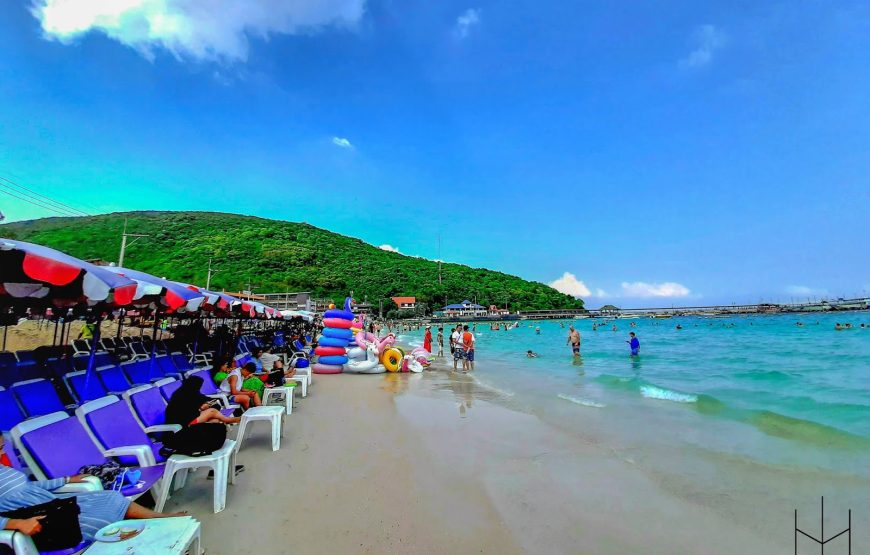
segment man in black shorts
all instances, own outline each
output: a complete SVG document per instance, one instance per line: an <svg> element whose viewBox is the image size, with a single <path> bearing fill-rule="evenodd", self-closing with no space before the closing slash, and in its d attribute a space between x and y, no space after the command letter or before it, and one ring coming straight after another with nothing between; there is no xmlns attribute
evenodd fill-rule
<svg viewBox="0 0 870 555"><path fill-rule="evenodd" d="M575 357L580 357L581 337L580 333L572 324L569 328L569 331L567 343L570 343L572 348L574 358Z"/></svg>

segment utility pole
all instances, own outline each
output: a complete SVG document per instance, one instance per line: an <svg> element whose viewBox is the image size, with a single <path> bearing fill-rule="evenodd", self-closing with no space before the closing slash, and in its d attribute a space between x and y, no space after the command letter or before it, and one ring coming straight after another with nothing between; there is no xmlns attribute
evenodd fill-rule
<svg viewBox="0 0 870 555"><path fill-rule="evenodd" d="M212 267L212 256L211 258L210 256L209 261L206 286L205 288L206 290L210 290L210 282L212 274L215 273L219 272L219 270L213 270Z"/></svg>
<svg viewBox="0 0 870 555"><path fill-rule="evenodd" d="M442 270L441 247L441 235L439 232L438 239L438 271L439 287L442 283L442 273L441 268Z"/></svg>
<svg viewBox="0 0 870 555"><path fill-rule="evenodd" d="M124 263L125 250L128 245L127 240L128 237L135 237L129 244L133 244L137 240L144 237L148 237L148 235L140 234L129 234L126 232L127 226L127 220L125 217L124 229L122 233L122 240L118 264L119 267L123 267Z"/></svg>

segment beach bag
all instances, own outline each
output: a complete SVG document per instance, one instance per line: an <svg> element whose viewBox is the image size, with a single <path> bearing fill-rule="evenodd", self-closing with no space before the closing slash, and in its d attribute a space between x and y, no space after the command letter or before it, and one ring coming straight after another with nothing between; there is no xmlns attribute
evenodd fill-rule
<svg viewBox="0 0 870 555"><path fill-rule="evenodd" d="M162 455L167 457L173 454L178 454L197 457L208 455L218 450L224 445L227 435L227 426L219 423L203 423L187 427L167 437L160 451Z"/></svg>
<svg viewBox="0 0 870 555"><path fill-rule="evenodd" d="M1 513L0 516L12 519L27 519L39 516L45 516L40 522L42 530L31 537L38 551L50 551L67 549L78 546L82 542L83 538L78 518L80 511L76 498L72 496L67 498L59 498L45 503Z"/></svg>
<svg viewBox="0 0 870 555"><path fill-rule="evenodd" d="M81 467L78 472L80 474L85 474L97 477L101 482L104 489L112 489L119 477L123 475L124 471L120 464L114 461L108 461L98 465L86 465Z"/></svg>

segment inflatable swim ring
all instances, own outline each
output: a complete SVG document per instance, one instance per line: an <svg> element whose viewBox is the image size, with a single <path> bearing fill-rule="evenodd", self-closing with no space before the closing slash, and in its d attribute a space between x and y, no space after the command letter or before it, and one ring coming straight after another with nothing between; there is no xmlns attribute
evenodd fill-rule
<svg viewBox="0 0 870 555"><path fill-rule="evenodd" d="M354 320L354 314L349 311L338 309L330 309L325 312L323 316L324 319L340 319L350 321Z"/></svg>
<svg viewBox="0 0 870 555"><path fill-rule="evenodd" d="M341 347L331 346L318 346L314 351L316 355L321 356L328 356L345 355L346 353L345 348Z"/></svg>
<svg viewBox="0 0 870 555"><path fill-rule="evenodd" d="M344 367L340 366L330 365L317 363L312 366L314 374L337 374L342 373Z"/></svg>
<svg viewBox="0 0 870 555"><path fill-rule="evenodd" d="M364 359L366 356L366 350L359 347L355 347L348 349L347 354L350 360Z"/></svg>
<svg viewBox="0 0 870 555"><path fill-rule="evenodd" d="M318 363L326 365L345 365L348 361L348 357L343 354L342 355L324 356L318 358Z"/></svg>
<svg viewBox="0 0 870 555"><path fill-rule="evenodd" d="M329 347L346 347L350 342L346 339L339 339L341 338L326 337L322 336L318 338L318 346Z"/></svg>
<svg viewBox="0 0 870 555"><path fill-rule="evenodd" d="M342 339L348 341L348 342L352 339L353 335L350 329L341 329L325 328L322 333L323 336L333 338Z"/></svg>
<svg viewBox="0 0 870 555"><path fill-rule="evenodd" d="M383 352L381 361L388 372L399 372L403 359L403 355L400 349L396 348L390 348Z"/></svg>
<svg viewBox="0 0 870 555"><path fill-rule="evenodd" d="M350 321L345 319L335 318L327 318L323 320L323 324L325 328L340 329L349 329L352 327Z"/></svg>

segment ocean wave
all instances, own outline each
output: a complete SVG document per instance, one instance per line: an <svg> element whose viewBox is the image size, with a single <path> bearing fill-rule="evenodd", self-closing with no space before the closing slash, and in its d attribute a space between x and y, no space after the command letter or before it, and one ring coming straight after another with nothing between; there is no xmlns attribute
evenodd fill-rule
<svg viewBox="0 0 870 555"><path fill-rule="evenodd" d="M559 394L558 398L568 401L572 403L587 407L596 408L602 408L606 407L606 405L593 401L575 397L569 395L563 394Z"/></svg>
<svg viewBox="0 0 870 555"><path fill-rule="evenodd" d="M745 420L767 435L824 446L842 448L856 447L865 449L870 447L870 439L852 434L838 428L812 421L788 416L771 411L751 411Z"/></svg>
<svg viewBox="0 0 870 555"><path fill-rule="evenodd" d="M698 395L683 393L650 385L642 385L639 389L641 395L647 398L670 401L681 403L696 403L698 400Z"/></svg>

